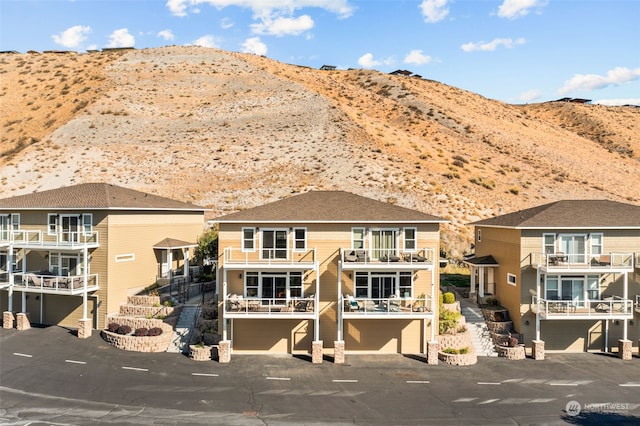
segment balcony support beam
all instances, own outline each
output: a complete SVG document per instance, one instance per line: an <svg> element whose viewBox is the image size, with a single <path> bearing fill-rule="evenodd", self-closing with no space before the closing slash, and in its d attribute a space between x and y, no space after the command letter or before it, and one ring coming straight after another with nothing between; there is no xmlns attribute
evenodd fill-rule
<svg viewBox="0 0 640 426"><path fill-rule="evenodd" d="M343 315L344 303L342 295L342 260L338 259L338 273L337 271L338 278L338 303L340 303L337 310L338 312L338 320L337 341L343 341Z"/></svg>
<svg viewBox="0 0 640 426"><path fill-rule="evenodd" d="M536 340L539 341L541 340L540 331L540 319L541 315L540 310L540 306L541 284L541 276L540 269L536 269L536 300L537 304L536 311Z"/></svg>

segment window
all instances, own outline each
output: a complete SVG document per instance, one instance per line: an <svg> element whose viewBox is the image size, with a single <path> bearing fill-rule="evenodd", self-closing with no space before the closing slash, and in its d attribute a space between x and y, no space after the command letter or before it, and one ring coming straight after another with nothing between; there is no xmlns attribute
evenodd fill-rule
<svg viewBox="0 0 640 426"><path fill-rule="evenodd" d="M12 213L10 216L11 229L14 230L19 230L20 228L20 214L18 213Z"/></svg>
<svg viewBox="0 0 640 426"><path fill-rule="evenodd" d="M288 248L287 239L288 241L287 235L288 230L262 230L262 259L287 259L287 246Z"/></svg>
<svg viewBox="0 0 640 426"><path fill-rule="evenodd" d="M543 234L543 251L544 255L555 254L555 234Z"/></svg>
<svg viewBox="0 0 640 426"><path fill-rule="evenodd" d="M295 297L299 298L303 297L302 273L298 272L291 272L289 279L290 297L294 298Z"/></svg>
<svg viewBox="0 0 640 426"><path fill-rule="evenodd" d="M127 254L115 255L115 261L116 263L120 262L133 261L135 260L135 255L134 253L131 253Z"/></svg>
<svg viewBox="0 0 640 426"><path fill-rule="evenodd" d="M56 214L48 214L48 235L56 235L57 229L58 219L58 215Z"/></svg>
<svg viewBox="0 0 640 426"><path fill-rule="evenodd" d="M413 293L412 289L412 285L413 281L412 274L411 272L401 272L399 282L399 296L402 298L411 298Z"/></svg>
<svg viewBox="0 0 640 426"><path fill-rule="evenodd" d="M9 251L0 251L0 271L7 272L10 270L16 272L14 271L18 271L17 252L15 249L11 257Z"/></svg>
<svg viewBox="0 0 640 426"><path fill-rule="evenodd" d="M355 249L364 249L365 247L365 228L352 228L352 248Z"/></svg>
<svg viewBox="0 0 640 426"><path fill-rule="evenodd" d="M477 229L477 242L481 242L482 237L481 233L481 229Z"/></svg>
<svg viewBox="0 0 640 426"><path fill-rule="evenodd" d="M84 274L84 265L79 255L55 252L51 252L49 258L49 269L54 275L63 276L78 276Z"/></svg>
<svg viewBox="0 0 640 426"><path fill-rule="evenodd" d="M559 300L558 279L557 277L547 277L545 284L546 287L545 290L546 299L551 300Z"/></svg>
<svg viewBox="0 0 640 426"><path fill-rule="evenodd" d="M245 297L251 298L255 298L259 297L259 274L256 272L247 272L245 275Z"/></svg>
<svg viewBox="0 0 640 426"><path fill-rule="evenodd" d="M90 213L84 213L86 214L82 214L82 225L83 235L86 236L90 236L93 232L93 215Z"/></svg>
<svg viewBox="0 0 640 426"><path fill-rule="evenodd" d="M516 275L509 273L507 273L507 283L514 286L516 285Z"/></svg>
<svg viewBox="0 0 640 426"><path fill-rule="evenodd" d="M592 256L596 256L602 254L603 254L603 234L601 233L592 233L590 236L590 253Z"/></svg>
<svg viewBox="0 0 640 426"><path fill-rule="evenodd" d="M371 231L371 248L372 250L371 257L376 260L386 258L392 255L397 255L397 230L391 229L379 229Z"/></svg>
<svg viewBox="0 0 640 426"><path fill-rule="evenodd" d="M590 300L600 300L599 280L599 276L595 275L587 276L587 298Z"/></svg>
<svg viewBox="0 0 640 426"><path fill-rule="evenodd" d="M561 234L559 237L559 251L563 252L567 256L569 263L585 263L586 234Z"/></svg>
<svg viewBox="0 0 640 426"><path fill-rule="evenodd" d="M404 234L404 250L411 252L416 251L417 247L417 228L404 228L403 232Z"/></svg>
<svg viewBox="0 0 640 426"><path fill-rule="evenodd" d="M365 272L356 272L355 287L355 298L369 298L369 289L368 274Z"/></svg>
<svg viewBox="0 0 640 426"><path fill-rule="evenodd" d="M255 228L242 228L242 252L251 252L255 251Z"/></svg>
<svg viewBox="0 0 640 426"><path fill-rule="evenodd" d="M355 297L363 299L371 298L376 299L384 299L395 296L403 298L409 298L413 297L413 273L408 271L406 272L396 272L386 273L374 272L370 273L366 272L356 272L354 287Z"/></svg>
<svg viewBox="0 0 640 426"><path fill-rule="evenodd" d="M245 272L244 285L246 298L261 299L262 304L274 303L274 299L299 298L304 297L303 280L303 274L300 272L279 273L273 272L269 273L253 272Z"/></svg>
<svg viewBox="0 0 640 426"><path fill-rule="evenodd" d="M304 228L294 228L293 232L294 238L294 251L306 251L306 229Z"/></svg>

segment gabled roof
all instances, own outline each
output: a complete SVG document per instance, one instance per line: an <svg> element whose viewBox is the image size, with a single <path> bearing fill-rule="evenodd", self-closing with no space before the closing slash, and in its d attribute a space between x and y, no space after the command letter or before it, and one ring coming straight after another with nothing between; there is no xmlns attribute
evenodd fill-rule
<svg viewBox="0 0 640 426"><path fill-rule="evenodd" d="M486 255L488 256L475 257L471 257L464 260L464 263L471 264L477 266L494 266L496 267L500 265L498 263L492 255Z"/></svg>
<svg viewBox="0 0 640 426"><path fill-rule="evenodd" d="M0 199L0 210L33 210L52 209L67 210L76 209L99 210L165 210L204 211L204 207L134 190L105 183L87 183L71 186Z"/></svg>
<svg viewBox="0 0 640 426"><path fill-rule="evenodd" d="M155 249L175 249L191 247L196 247L198 244L172 238L166 238L161 241L157 243L152 247Z"/></svg>
<svg viewBox="0 0 640 426"><path fill-rule="evenodd" d="M640 228L640 206L606 200L563 200L479 221L471 223L471 225L493 227L518 228L524 229L529 228L612 228L618 229L627 228Z"/></svg>
<svg viewBox="0 0 640 426"><path fill-rule="evenodd" d="M312 191L249 209L223 216L212 220L219 223L241 223L248 222L255 223L278 222L285 223L319 222L323 223L332 222L350 223L354 222L361 223L403 223L407 222L420 223L438 223L447 222L445 219L427 214L418 211L371 199L343 191Z"/></svg>

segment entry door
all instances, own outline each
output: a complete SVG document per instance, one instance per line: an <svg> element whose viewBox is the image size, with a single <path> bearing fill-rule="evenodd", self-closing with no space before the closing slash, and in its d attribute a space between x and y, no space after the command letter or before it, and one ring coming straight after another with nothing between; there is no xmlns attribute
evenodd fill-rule
<svg viewBox="0 0 640 426"><path fill-rule="evenodd" d="M395 294L395 276L372 276L372 299L389 298L393 294Z"/></svg>
<svg viewBox="0 0 640 426"><path fill-rule="evenodd" d="M166 250L162 250L161 253L161 278L167 278L169 275L169 266L167 252Z"/></svg>
<svg viewBox="0 0 640 426"><path fill-rule="evenodd" d="M577 307L584 307L584 280L577 278L562 278L562 300L570 300L574 302Z"/></svg>
<svg viewBox="0 0 640 426"><path fill-rule="evenodd" d="M78 257L68 257L62 256L61 261L61 276L74 276L79 275L79 271L77 270L78 264Z"/></svg>
<svg viewBox="0 0 640 426"><path fill-rule="evenodd" d="M377 260L383 258L387 258L392 255L397 255L397 248L396 244L397 238L397 234L395 230L372 230L371 236L372 258Z"/></svg>
<svg viewBox="0 0 640 426"><path fill-rule="evenodd" d="M585 235L560 235L560 251L565 253L568 257L568 261L571 263L586 263L586 253L585 249L586 245L585 239Z"/></svg>
<svg viewBox="0 0 640 426"><path fill-rule="evenodd" d="M283 303L286 298L286 283L287 281L286 276L262 276L262 298L267 299L282 299Z"/></svg>
<svg viewBox="0 0 640 426"><path fill-rule="evenodd" d="M287 259L287 230L266 230L262 232L262 255L263 259Z"/></svg>
<svg viewBox="0 0 640 426"><path fill-rule="evenodd" d="M62 215L61 218L61 241L66 242L79 242L79 216L66 216Z"/></svg>

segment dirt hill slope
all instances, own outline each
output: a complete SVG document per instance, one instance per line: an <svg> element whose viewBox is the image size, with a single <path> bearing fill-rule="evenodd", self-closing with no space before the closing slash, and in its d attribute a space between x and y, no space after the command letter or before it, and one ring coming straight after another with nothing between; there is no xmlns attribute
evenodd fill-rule
<svg viewBox="0 0 640 426"><path fill-rule="evenodd" d="M0 122L2 126L1 197L88 181L104 181L212 207L211 217L257 205L311 189L341 189L445 217L451 220L444 233L445 249L457 257L467 248L471 237L466 222L563 198L603 198L640 203L640 108L560 103L509 105L433 81L415 77L395 76L367 70L323 71L281 63L263 57L195 47L168 47L164 48L77 55L45 54L3 55L0 59Z"/></svg>

